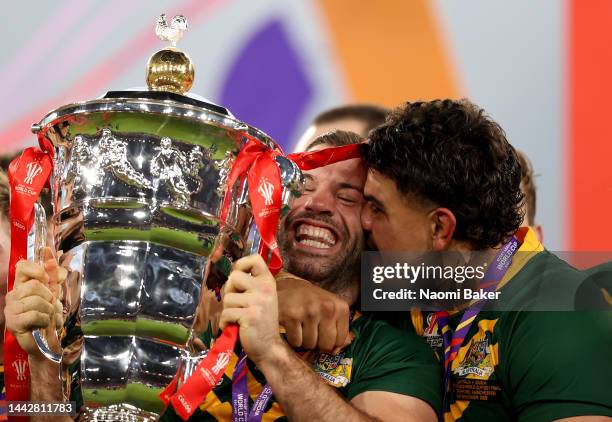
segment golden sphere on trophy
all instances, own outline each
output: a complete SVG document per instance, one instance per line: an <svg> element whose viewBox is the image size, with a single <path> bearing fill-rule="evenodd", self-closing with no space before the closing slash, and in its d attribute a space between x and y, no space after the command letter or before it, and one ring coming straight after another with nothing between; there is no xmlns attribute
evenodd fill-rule
<svg viewBox="0 0 612 422"><path fill-rule="evenodd" d="M180 94L184 94L192 87L195 74L193 65L189 56L183 52L175 48L177 42L181 39L184 32L187 28L187 22L184 16L178 15L173 18L170 24L167 23L165 14L162 14L158 19L156 27L156 34L161 40L170 41L172 46L161 50L152 55L147 64L147 73L146 78L149 89L155 91L166 91Z"/></svg>

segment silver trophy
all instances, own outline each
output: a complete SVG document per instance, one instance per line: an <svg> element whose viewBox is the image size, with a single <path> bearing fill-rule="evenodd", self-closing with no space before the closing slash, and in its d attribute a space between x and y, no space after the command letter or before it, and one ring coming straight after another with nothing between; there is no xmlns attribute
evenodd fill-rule
<svg viewBox="0 0 612 422"><path fill-rule="evenodd" d="M185 95L193 81L193 67L187 55L173 47L187 25L184 17L176 16L169 25L163 14L158 21L156 33L173 44L150 57L147 75L149 90L109 92L101 99L63 106L49 113L32 130L54 146L55 158L51 182L54 211L52 222L55 249L63 252L59 264L68 269L68 277L61 291L65 323L59 334L62 350L52 350L47 333L37 331L34 337L46 357L61 363L65 399L78 385L83 395L82 420L156 420L165 407L158 396L177 374L185 380L199 358L192 347L196 317L212 320L206 300L214 299L229 273L233 261L258 249L260 237L254 224L245 180L228 187L228 175L238 154L248 138L272 150L280 150L273 140L262 132L235 119L225 108ZM277 155L283 187L283 206L287 208L292 197L299 194L302 174L292 161ZM29 258L34 258L45 240L43 208L35 207L36 224L29 238ZM220 221L223 206L228 207L227 223ZM228 188L231 192L229 203L223 203Z"/></svg>

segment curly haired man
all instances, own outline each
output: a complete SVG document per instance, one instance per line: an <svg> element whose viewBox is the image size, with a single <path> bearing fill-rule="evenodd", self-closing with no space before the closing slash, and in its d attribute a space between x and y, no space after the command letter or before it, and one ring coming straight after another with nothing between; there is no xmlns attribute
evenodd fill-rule
<svg viewBox="0 0 612 422"><path fill-rule="evenodd" d="M546 250L529 227L519 228L522 220L521 166L515 150L508 142L502 129L479 108L468 101L437 100L428 102L408 103L394 111L383 124L372 132L364 155L369 171L364 191L367 202L362 215L362 224L374 245L381 251L410 251L459 252L466 260L479 259L495 269L485 281L495 281L509 312L480 309L475 305L452 312L412 313L412 323L417 332L441 337L442 342L435 342L445 372L446 390L443 419L447 421L516 420L602 420L612 414L612 312L534 312L551 293L572 302L585 293L597 294L595 289L587 293L586 276Z"/></svg>

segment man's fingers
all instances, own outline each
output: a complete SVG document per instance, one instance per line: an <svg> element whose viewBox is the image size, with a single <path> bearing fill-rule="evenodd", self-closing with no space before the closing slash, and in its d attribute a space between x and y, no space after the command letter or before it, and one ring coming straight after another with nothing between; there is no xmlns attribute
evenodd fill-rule
<svg viewBox="0 0 612 422"><path fill-rule="evenodd" d="M54 253L50 246L46 246L42 248L42 250L41 254L43 262L51 261L51 260L56 262L56 258Z"/></svg>
<svg viewBox="0 0 612 422"><path fill-rule="evenodd" d="M334 349L334 350L330 353L335 355L341 352L344 348L349 346L351 344L355 337L353 333L349 331L348 335L347 336L344 340L342 344Z"/></svg>
<svg viewBox="0 0 612 422"><path fill-rule="evenodd" d="M49 284L62 284L65 282L68 272L66 269L57 265L57 262L53 261L48 261L44 263L45 269L49 279Z"/></svg>
<svg viewBox="0 0 612 422"><path fill-rule="evenodd" d="M39 296L44 300L50 303L55 299L50 289L45 286L42 282L37 279L30 279L14 289L10 292L15 300L19 300L29 296Z"/></svg>
<svg viewBox="0 0 612 422"><path fill-rule="evenodd" d="M21 309L18 309L18 313L21 314L26 313L30 311L36 311L42 313L48 314L50 316L55 313L55 306L51 303L43 299L39 296L28 296L23 298L19 299L15 305L17 309L17 304L21 305Z"/></svg>
<svg viewBox="0 0 612 422"><path fill-rule="evenodd" d="M309 350L315 349L317 345L318 339L318 321L310 320L302 324L302 347Z"/></svg>
<svg viewBox="0 0 612 422"><path fill-rule="evenodd" d="M253 290L255 286L255 281L253 277L247 273L237 270L231 272L227 282L225 286L225 295L234 292L239 292L237 293Z"/></svg>
<svg viewBox="0 0 612 422"><path fill-rule="evenodd" d="M334 348L336 344L337 333L336 332L337 328L336 321L332 319L327 319L325 318L320 321L318 329L319 336L318 339L318 347L321 351L330 353Z"/></svg>
<svg viewBox="0 0 612 422"><path fill-rule="evenodd" d="M249 256L242 258L235 262L233 268L236 270L245 272L250 274L255 277L269 273L269 269L260 254L254 254Z"/></svg>
<svg viewBox="0 0 612 422"><path fill-rule="evenodd" d="M252 293L238 293L232 292L226 294L223 298L223 305L225 309L230 308L244 308L250 306L252 299Z"/></svg>
<svg viewBox="0 0 612 422"><path fill-rule="evenodd" d="M290 321L284 322L284 326L287 340L290 345L294 347L301 347L303 342L302 327L301 323L297 321Z"/></svg>
<svg viewBox="0 0 612 422"><path fill-rule="evenodd" d="M60 300L56 299L54 307L55 315L55 320L56 330L59 330L62 326L64 322L63 319L63 306Z"/></svg>
<svg viewBox="0 0 612 422"><path fill-rule="evenodd" d="M20 328L19 331L23 332L26 331L31 331L35 329L43 329L48 327L50 323L51 319L50 315L48 314L33 310L23 313L16 316L16 326Z"/></svg>
<svg viewBox="0 0 612 422"><path fill-rule="evenodd" d="M340 318L336 318L336 334L335 347L340 347L346 345L346 341L349 334L349 326L350 312L347 305L346 316L343 311L343 313L341 313Z"/></svg>
<svg viewBox="0 0 612 422"><path fill-rule="evenodd" d="M235 323L239 324L241 318L243 317L245 310L244 308L229 308L223 310L220 317L219 324L220 328L224 328L230 323Z"/></svg>
<svg viewBox="0 0 612 422"><path fill-rule="evenodd" d="M48 277L46 273L42 267L38 264L31 261L21 260L17 262L15 269L15 287L32 279L38 280L44 283L48 283Z"/></svg>

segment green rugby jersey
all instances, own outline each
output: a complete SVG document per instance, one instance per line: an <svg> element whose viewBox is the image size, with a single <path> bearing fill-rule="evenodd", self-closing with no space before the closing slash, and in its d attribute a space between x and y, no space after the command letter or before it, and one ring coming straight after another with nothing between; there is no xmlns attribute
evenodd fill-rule
<svg viewBox="0 0 612 422"><path fill-rule="evenodd" d="M612 261L592 267L584 271L593 281L600 289L607 303L612 307Z"/></svg>
<svg viewBox="0 0 612 422"><path fill-rule="evenodd" d="M542 421L582 415L612 415L612 311L598 311L553 312L535 311L517 311L513 312L481 311L477 316L452 364L450 408L444 415L444 421L478 421L501 420ZM532 233L526 233L519 252L534 252L527 258L521 254L522 262L514 262L499 286L503 298L517 305L511 309L531 306L542 290L557 288L568 289L567 300L571 299L585 279L585 275L547 251L536 241ZM411 318L416 331L424 336L439 356L443 356L442 341L433 311ZM463 313L457 313L450 317L450 326L454 331Z"/></svg>
<svg viewBox="0 0 612 422"><path fill-rule="evenodd" d="M375 320L370 316L363 315L354 319L351 325L351 330L355 337L352 343L335 356L316 351L306 358L316 373L331 386L335 388L348 400L366 391L385 391L412 396L428 402L437 413L441 407L441 371L432 352L424 341L413 333L401 332L382 321ZM220 384L208 395L205 401L189 420L193 421L231 421L231 377L238 359L234 354ZM252 362L248 361L248 382L251 407L265 384L265 378ZM261 421L287 421L281 407L272 395ZM172 409L168 409L160 421L180 421Z"/></svg>

